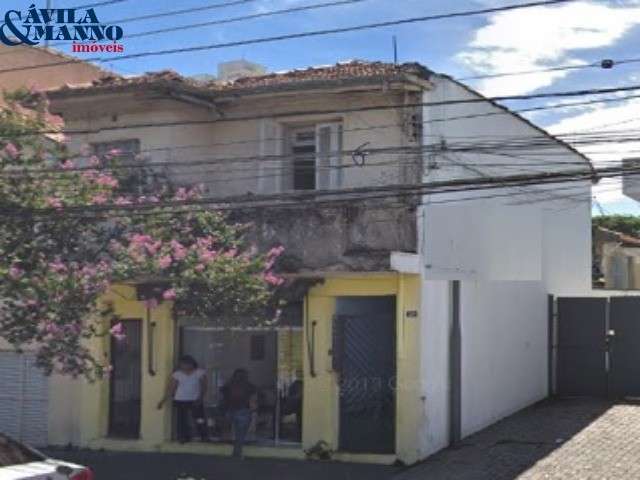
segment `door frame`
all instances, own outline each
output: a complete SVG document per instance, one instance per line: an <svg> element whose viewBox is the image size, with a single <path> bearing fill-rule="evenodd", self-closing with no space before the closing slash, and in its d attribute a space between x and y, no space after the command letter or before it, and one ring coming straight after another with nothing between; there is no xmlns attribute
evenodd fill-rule
<svg viewBox="0 0 640 480"><path fill-rule="evenodd" d="M341 384L340 371L342 367L334 364L332 369L336 372L337 378L337 427L336 436L338 452L360 455L395 455L398 453L399 429L399 416L397 382L393 390L393 412L392 416L393 434L393 447L392 451L386 452L372 452L345 450L342 446L342 425ZM393 353L393 373L392 377L396 383L398 379L399 356L398 341L399 337L398 324L398 317L399 299L397 293L391 294L367 295L342 295L335 297L335 317L342 316L338 314L337 304L340 299L348 299L361 300L379 298L388 298L393 300L392 316L390 319L393 323L393 335L392 339ZM332 361L336 360L336 353L342 357L345 352L337 352L337 348L342 348L335 344L336 338L334 335L332 349ZM332 336L336 327L335 321L332 327ZM338 363L342 363L343 359L338 359ZM343 315L347 317L354 315Z"/></svg>

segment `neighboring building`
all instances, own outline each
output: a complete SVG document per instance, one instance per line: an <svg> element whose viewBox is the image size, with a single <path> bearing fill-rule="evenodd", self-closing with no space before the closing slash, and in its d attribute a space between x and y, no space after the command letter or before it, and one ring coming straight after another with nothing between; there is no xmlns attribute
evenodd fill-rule
<svg viewBox="0 0 640 480"><path fill-rule="evenodd" d="M44 90L59 87L66 84L74 84L90 82L113 74L93 64L80 61L75 57L71 57L51 49L21 45L15 46L8 46L0 43L0 64L3 70L17 69L14 71L0 72L0 90L13 90L23 87L40 89ZM72 63L63 63L71 60L75 61ZM51 65L46 67L40 67L43 65Z"/></svg>
<svg viewBox="0 0 640 480"><path fill-rule="evenodd" d="M264 66L251 62L241 59L243 60L236 60L224 62L218 65L218 80L224 82L231 82L241 78L259 76L265 75L268 72Z"/></svg>
<svg viewBox="0 0 640 480"><path fill-rule="evenodd" d="M91 126L98 132L71 136L72 149L89 143L98 151L116 146L148 155L150 162L170 162L162 172L176 183L203 182L212 197L381 186L390 187L386 198L368 198L361 189L340 204L279 208L253 207L233 213L238 220L253 223L248 237L260 250L283 243L282 267L292 282L286 323L272 330L226 331L203 326L201 319L174 318L168 303L153 311L153 329L134 286L116 286L110 298L131 333L125 347L95 340L96 354L111 356L115 369L110 379L91 384L61 379L52 399L59 417L48 433L49 442L95 448L220 453L230 451L228 445L173 443L171 413L155 409L178 352L190 352L204 365L213 385L219 385L236 365L246 366L261 390L262 412L247 454L303 458L304 452L324 441L336 460L413 463L448 445L458 435L466 436L548 395L548 295L580 295L590 291L591 238L590 184L549 185L429 194L429 190L407 196L402 186L446 180L558 170L564 162L580 162L591 172L590 161L534 125L450 78L415 64L353 62L202 85L167 71L125 79L116 77L50 91L53 113L62 114L71 130ZM281 413L294 384L303 388L301 420ZM213 388L206 402L211 419L216 418L217 391ZM150 122L171 124L163 127L149 127Z"/></svg>
<svg viewBox="0 0 640 480"><path fill-rule="evenodd" d="M624 174L622 178L623 190L623 194L637 201L640 201L640 171L636 170L640 167L640 158L628 158L623 160L622 165L624 168L630 170L629 172ZM637 172L632 172L634 168Z"/></svg>
<svg viewBox="0 0 640 480"><path fill-rule="evenodd" d="M601 227L595 227L593 233L594 287L615 290L640 290L640 238Z"/></svg>
<svg viewBox="0 0 640 480"><path fill-rule="evenodd" d="M57 407L49 402L49 392L55 392L58 384L57 377L47 378L35 367L34 356L28 353L20 354L0 339L0 430L22 440L39 445L47 436L47 431L53 431L63 427L56 424L58 418ZM90 82L111 74L95 65L84 62L49 49L24 46L6 46L0 42L0 63L2 70L15 68L24 70L0 72L0 91L10 91L22 88L50 89L69 84ZM71 59L76 62L35 69L28 68L47 64L67 62ZM0 109L4 102L0 93Z"/></svg>

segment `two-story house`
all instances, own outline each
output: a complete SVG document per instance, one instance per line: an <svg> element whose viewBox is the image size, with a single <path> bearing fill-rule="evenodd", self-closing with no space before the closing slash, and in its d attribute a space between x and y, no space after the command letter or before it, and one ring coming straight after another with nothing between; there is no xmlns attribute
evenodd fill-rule
<svg viewBox="0 0 640 480"><path fill-rule="evenodd" d="M117 314L131 321L131 341L124 347L97 339L96 352L110 356L115 369L110 378L93 384L65 379L65 395L57 398L60 420L49 441L94 448L224 453L231 448L223 443L176 444L171 412L156 409L177 354L190 353L200 362L212 386L205 401L212 440L228 440L230 433L219 413L219 387L236 367L245 367L259 390L259 409L247 454L302 458L309 449L328 449L334 459L392 463L418 461L452 442L548 395L548 294L582 294L590 288L590 183L585 181L536 185L497 185L483 189L433 187L455 179L487 179L516 174L560 171L570 166L592 171L587 158L521 117L454 80L419 65L354 61L328 66L241 78L231 82L198 83L167 71L128 78L113 77L50 91L52 111L63 116L74 148L89 144L97 153L116 148L139 155L177 184L201 183L210 198L255 198L255 203L240 203L231 217L251 225L247 237L261 250L281 243L286 248L281 265L290 281L287 312L279 326L267 329L242 330L207 327L206 320L174 317L168 303L156 308L150 323L133 286L116 286L112 298Z"/></svg>

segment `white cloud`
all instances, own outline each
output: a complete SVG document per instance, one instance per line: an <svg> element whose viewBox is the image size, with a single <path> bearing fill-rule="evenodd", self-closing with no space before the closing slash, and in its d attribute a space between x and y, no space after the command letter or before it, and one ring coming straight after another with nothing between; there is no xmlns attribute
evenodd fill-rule
<svg viewBox="0 0 640 480"><path fill-rule="evenodd" d="M640 99L633 99L617 105L608 107L594 107L590 111L564 119L546 128L553 134L566 134L583 133L600 134L604 133L608 136L617 135L629 136L640 129ZM576 148L591 158L596 167L616 167L623 158L635 158L640 157L640 136L638 141L603 143L592 143L581 145L576 145ZM601 204L608 204L618 202L626 198L622 195L621 183L620 179L602 180L594 189L594 195ZM586 137L576 137L576 139L586 140Z"/></svg>
<svg viewBox="0 0 640 480"><path fill-rule="evenodd" d="M633 0L616 7L611 5L582 1L547 7L540 7L502 12L491 16L487 25L479 28L469 46L457 56L458 60L475 71L485 74L538 69L564 64L573 65L586 64L585 60L577 57L576 53L581 50L612 46L635 26L640 25L640 2ZM555 81L567 75L570 71L560 71L482 80L478 88L488 96L498 95L522 94L550 85Z"/></svg>

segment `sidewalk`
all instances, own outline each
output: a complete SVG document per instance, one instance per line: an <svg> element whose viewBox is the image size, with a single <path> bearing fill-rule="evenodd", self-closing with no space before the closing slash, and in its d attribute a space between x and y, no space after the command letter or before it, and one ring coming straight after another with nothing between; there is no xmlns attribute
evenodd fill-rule
<svg viewBox="0 0 640 480"><path fill-rule="evenodd" d="M567 399L541 403L516 414L486 429L463 440L458 448L444 450L423 462L397 475L394 480L595 480L625 480L640 479L640 404L616 404L602 400L586 399Z"/></svg>
<svg viewBox="0 0 640 480"><path fill-rule="evenodd" d="M241 480L375 480L391 480L399 470L393 467L374 465L270 459L253 459L237 460L227 457L182 454L91 451L48 450L47 453L53 457L89 466L96 472L96 480L177 480L184 474L197 480L224 480L228 479Z"/></svg>

